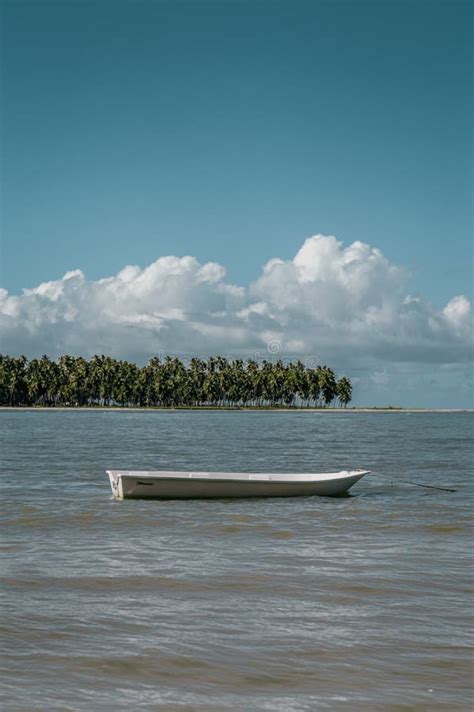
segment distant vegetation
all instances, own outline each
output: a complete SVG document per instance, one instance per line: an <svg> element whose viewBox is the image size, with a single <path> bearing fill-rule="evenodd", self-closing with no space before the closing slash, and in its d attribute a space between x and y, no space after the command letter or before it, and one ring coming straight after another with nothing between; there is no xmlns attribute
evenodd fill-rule
<svg viewBox="0 0 474 712"><path fill-rule="evenodd" d="M351 401L352 389L350 380L344 377L338 380L332 369L326 366L308 368L300 360L290 363L246 360L211 357L206 360L194 358L185 363L177 358L152 358L146 366L140 367L133 363L104 356L95 356L88 361L83 358L65 355L54 361L47 357L29 360L25 357L0 356L0 406L109 406L113 405L139 407L220 406L288 407L295 406L326 406L336 402L345 407Z"/></svg>

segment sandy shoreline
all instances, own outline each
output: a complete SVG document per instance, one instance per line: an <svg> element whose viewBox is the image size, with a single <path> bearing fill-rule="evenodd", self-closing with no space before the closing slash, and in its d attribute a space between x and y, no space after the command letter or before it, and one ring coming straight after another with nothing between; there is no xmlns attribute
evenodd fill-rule
<svg viewBox="0 0 474 712"><path fill-rule="evenodd" d="M280 412L289 413L343 413L347 414L356 413L447 413L474 412L474 409L466 408L420 408L386 407L319 408L251 407L202 406L198 407L142 407L98 406L62 406L54 407L32 406L0 406L0 411L39 412L73 411L82 412L173 412L188 411L211 412L221 411L226 412L269 412L276 413Z"/></svg>

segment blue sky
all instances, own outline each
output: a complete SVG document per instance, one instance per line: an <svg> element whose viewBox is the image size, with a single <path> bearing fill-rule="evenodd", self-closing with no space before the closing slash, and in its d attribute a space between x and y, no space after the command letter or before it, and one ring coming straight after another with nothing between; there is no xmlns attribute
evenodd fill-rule
<svg viewBox="0 0 474 712"><path fill-rule="evenodd" d="M461 1L327 2L151 2L117 1L5 2L2 6L3 59L1 286L14 295L78 268L92 281L117 273L127 264L146 266L164 255L192 255L201 263L216 262L227 267L227 281L245 286L259 278L263 264L273 257L291 261L307 237L319 233L335 236L347 246L358 240L380 249L390 263L408 269L407 294L424 297L439 311L456 295L472 296L472 218L471 3Z"/></svg>
<svg viewBox="0 0 474 712"><path fill-rule="evenodd" d="M190 254L227 264L231 277L240 282L255 278L262 263L272 256L292 257L304 238L316 232L327 232L348 243L358 238L378 246L391 259L413 271L415 287L438 303L470 288L471 109L469 99L471 76L469 2L336 2L210 2L6 2L3 10L4 198L2 285L15 292L79 266L92 278L115 272L126 263L146 264L164 254Z"/></svg>

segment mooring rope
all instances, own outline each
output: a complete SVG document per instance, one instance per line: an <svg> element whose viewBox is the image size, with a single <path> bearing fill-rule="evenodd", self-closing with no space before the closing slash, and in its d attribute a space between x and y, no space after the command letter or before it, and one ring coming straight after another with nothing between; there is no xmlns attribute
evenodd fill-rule
<svg viewBox="0 0 474 712"><path fill-rule="evenodd" d="M429 485L418 483L412 482L414 481L402 480L398 479L394 481L394 479L390 477L391 486L394 486L394 483L403 483L408 484L419 487L425 488L434 489L447 492L456 492L457 490L453 488L442 487L440 486ZM379 475L383 477L389 477L386 475Z"/></svg>

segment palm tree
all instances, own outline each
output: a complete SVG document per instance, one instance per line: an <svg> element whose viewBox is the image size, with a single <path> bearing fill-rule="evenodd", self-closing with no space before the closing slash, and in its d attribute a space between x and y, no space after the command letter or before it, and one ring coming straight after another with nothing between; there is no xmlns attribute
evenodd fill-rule
<svg viewBox="0 0 474 712"><path fill-rule="evenodd" d="M337 384L335 375L332 369L326 366L318 367L318 375L319 385L323 398L323 403L327 406L333 401L337 394Z"/></svg>
<svg viewBox="0 0 474 712"><path fill-rule="evenodd" d="M341 405L345 408L352 398L352 385L349 379L343 376L337 383L337 395Z"/></svg>
<svg viewBox="0 0 474 712"><path fill-rule="evenodd" d="M187 369L187 378L186 397L189 405L200 405L203 399L203 389L205 378L205 371L206 367L204 362L197 358L192 358Z"/></svg>
<svg viewBox="0 0 474 712"><path fill-rule="evenodd" d="M0 391L2 395L2 404L11 406L26 405L28 402L28 393L26 377L27 358L23 356L17 357L1 356L0 367Z"/></svg>

